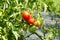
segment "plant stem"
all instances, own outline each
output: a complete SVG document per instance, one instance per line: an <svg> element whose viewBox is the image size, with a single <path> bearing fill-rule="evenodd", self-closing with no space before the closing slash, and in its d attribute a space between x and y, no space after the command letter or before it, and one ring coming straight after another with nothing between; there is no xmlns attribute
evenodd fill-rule
<svg viewBox="0 0 60 40"><path fill-rule="evenodd" d="M42 40L44 39L41 38L43 37L39 35L35 32L36 35Z"/></svg>

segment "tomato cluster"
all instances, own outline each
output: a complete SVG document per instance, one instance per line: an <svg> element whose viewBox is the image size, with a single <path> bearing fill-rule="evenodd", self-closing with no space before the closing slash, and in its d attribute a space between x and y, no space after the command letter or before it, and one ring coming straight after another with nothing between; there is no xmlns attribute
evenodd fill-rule
<svg viewBox="0 0 60 40"><path fill-rule="evenodd" d="M33 25L33 24L37 26L40 26L40 22L35 20L32 16L31 18L31 14L29 12L25 11L23 11L22 14L22 18L26 20L29 24Z"/></svg>
<svg viewBox="0 0 60 40"><path fill-rule="evenodd" d="M31 14L26 11L25 11L23 12L22 13L22 18L26 20L29 24L34 24L35 20L35 19L31 17Z"/></svg>
<svg viewBox="0 0 60 40"><path fill-rule="evenodd" d="M36 31L36 26L39 27L40 26L40 22L38 20L36 20L32 17L32 15L28 12L27 11L22 12L22 18L27 21L30 25L34 25L31 27L29 28L29 30L31 33L34 33ZM36 26L35 26L36 25Z"/></svg>

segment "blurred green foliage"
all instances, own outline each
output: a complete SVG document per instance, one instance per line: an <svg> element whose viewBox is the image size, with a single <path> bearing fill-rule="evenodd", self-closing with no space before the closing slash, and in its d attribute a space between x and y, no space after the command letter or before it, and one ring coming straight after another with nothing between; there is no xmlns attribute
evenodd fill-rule
<svg viewBox="0 0 60 40"><path fill-rule="evenodd" d="M56 14L60 18L60 3L59 2L60 2L60 0L0 0L0 38L1 40L18 40L18 35L22 38L20 40L23 40L23 38L25 39L24 37L25 37L25 34L27 31L32 26L28 24L24 19L22 19L21 14L25 10L29 11L31 14L34 15L34 13L33 10L35 10L39 12L37 14L38 14L38 17L35 19L39 20L43 22L42 20L44 19L41 17L40 12L51 12L51 14L54 14L56 18ZM54 28L51 27L51 28L49 29L50 30L50 32L47 32L48 34L51 33L51 35L50 36L54 35L54 37L57 35L57 36L60 36L60 33L59 33L60 32L59 30L60 30L60 29L58 29L54 27ZM43 32L45 34L44 31L46 31L46 29L44 29L44 27L40 28L40 29L42 29ZM42 25L41 26L44 26L44 23L42 23ZM48 40L50 40L50 39L46 38L46 40L48 39ZM53 33L54 31L55 33ZM23 37L21 35L23 35ZM51 30L53 30L51 31ZM51 32L52 32L52 33ZM49 35L48 35L49 36ZM44 37L43 37L44 38ZM50 38L51 38L51 37ZM52 37L53 38L53 37ZM44 39L43 39L44 40Z"/></svg>

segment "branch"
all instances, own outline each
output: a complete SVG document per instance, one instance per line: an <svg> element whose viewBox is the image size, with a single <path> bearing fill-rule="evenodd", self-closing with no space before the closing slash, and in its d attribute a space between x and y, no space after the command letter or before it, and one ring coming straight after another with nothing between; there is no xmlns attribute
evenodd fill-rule
<svg viewBox="0 0 60 40"><path fill-rule="evenodd" d="M43 34L41 33L42 34L38 34L37 30L35 33L41 40L44 40L42 38Z"/></svg>

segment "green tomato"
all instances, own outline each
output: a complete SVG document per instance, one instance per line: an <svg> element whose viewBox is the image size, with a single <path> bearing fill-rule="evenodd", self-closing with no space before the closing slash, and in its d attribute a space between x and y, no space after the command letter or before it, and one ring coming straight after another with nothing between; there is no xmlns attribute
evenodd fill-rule
<svg viewBox="0 0 60 40"><path fill-rule="evenodd" d="M29 28L29 30L31 33L35 33L36 29L36 26L33 26Z"/></svg>

